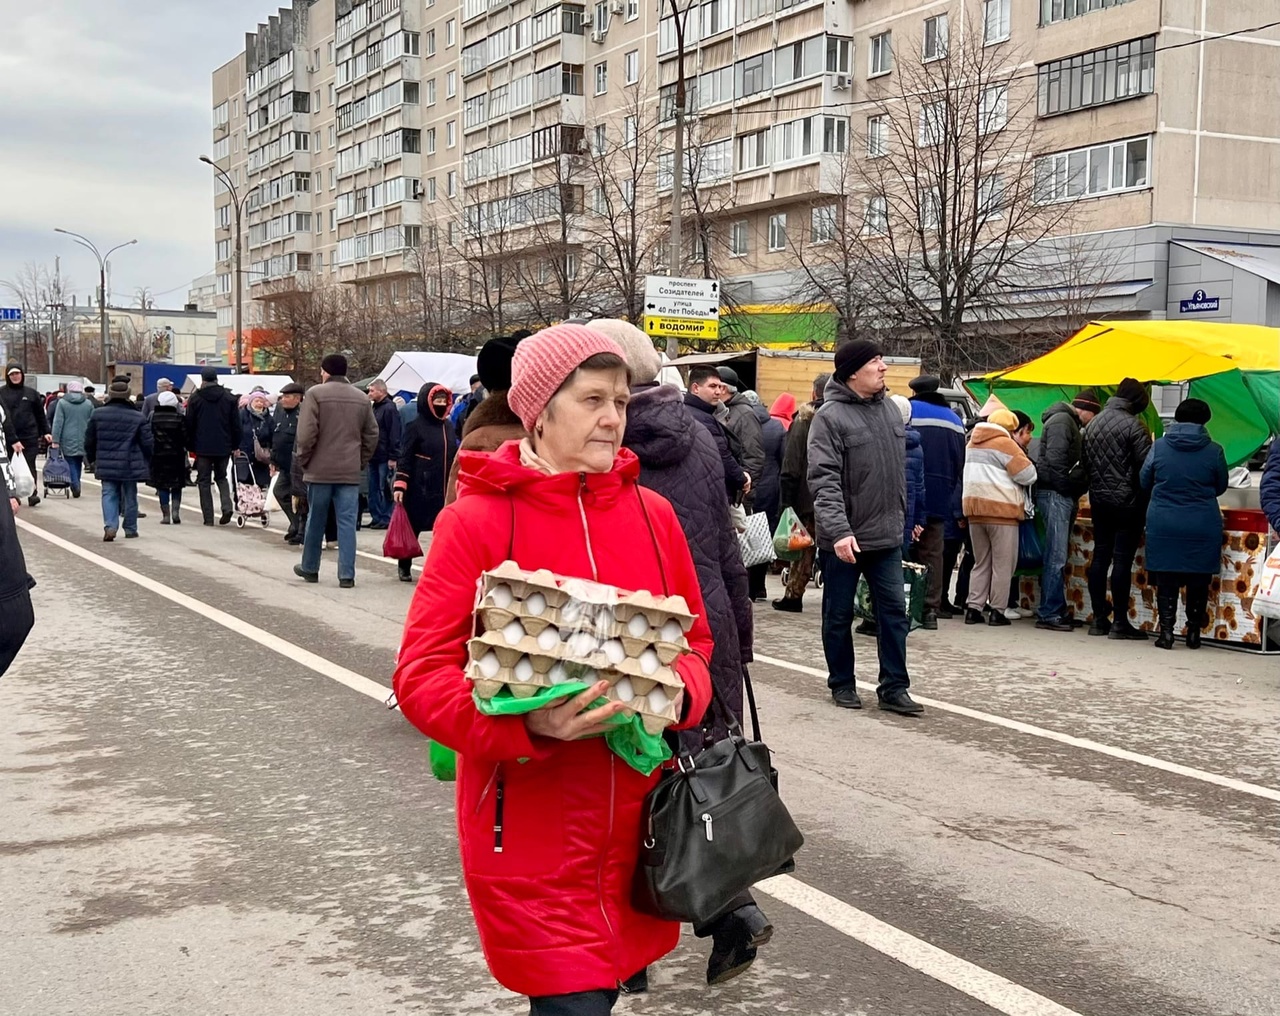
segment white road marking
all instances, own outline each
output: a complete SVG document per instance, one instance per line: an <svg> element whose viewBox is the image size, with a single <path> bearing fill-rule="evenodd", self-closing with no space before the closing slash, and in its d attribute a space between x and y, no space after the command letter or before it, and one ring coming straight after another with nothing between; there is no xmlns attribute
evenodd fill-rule
<svg viewBox="0 0 1280 1016"><path fill-rule="evenodd" d="M378 554L357 550L356 556L386 564L398 564L395 560L386 558ZM147 494L139 489L138 498L145 498L158 504L160 499L155 495ZM285 531L271 526L263 527L257 524L257 528L264 529L269 532L281 532ZM82 478L82 483L89 483L100 487L100 483L86 476ZM412 564L411 570L421 572L423 567L419 564ZM185 507L190 511L192 504L188 503ZM284 514L273 510L273 514ZM217 528L231 528L229 526Z"/></svg>
<svg viewBox="0 0 1280 1016"><path fill-rule="evenodd" d="M920 973L949 986L1007 1016L1081 1016L1076 1012L1001 976L945 951L876 918L791 876L782 874L758 883L756 889Z"/></svg>
<svg viewBox="0 0 1280 1016"><path fill-rule="evenodd" d="M922 705L1014 731L1199 781L1271 801L1280 802L1280 790L1176 763L1103 743L940 700L923 697L913 692L912 697ZM756 653L757 662L802 674L827 679L827 671ZM876 685L861 681L857 683L863 690L874 692Z"/></svg>
<svg viewBox="0 0 1280 1016"><path fill-rule="evenodd" d="M1081 1016L1020 985L928 943L789 876L776 876L757 885L762 892L932 979L945 984L1009 1016ZM23 531L165 599L259 645L381 703L386 701L388 688L279 637L91 551L82 548L20 518L16 522Z"/></svg>
<svg viewBox="0 0 1280 1016"><path fill-rule="evenodd" d="M172 602L228 630L244 637L319 674L380 702L384 702L390 692L389 688L218 609L210 606L122 565L80 547L20 518L16 522L24 531Z"/></svg>

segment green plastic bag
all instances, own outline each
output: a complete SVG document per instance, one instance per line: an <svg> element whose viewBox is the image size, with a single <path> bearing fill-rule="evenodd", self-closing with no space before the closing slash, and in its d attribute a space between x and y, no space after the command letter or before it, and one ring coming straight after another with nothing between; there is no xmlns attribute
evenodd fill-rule
<svg viewBox="0 0 1280 1016"><path fill-rule="evenodd" d="M910 621L909 632L921 627L927 584L927 568L911 563L903 562L903 577L904 591ZM869 586L865 575L861 574L855 596L854 613L858 618L874 622L875 618Z"/></svg>
<svg viewBox="0 0 1280 1016"><path fill-rule="evenodd" d="M431 739L429 743L429 760L432 773L437 780L443 782L456 782L457 770L457 755L453 750Z"/></svg>
<svg viewBox="0 0 1280 1016"><path fill-rule="evenodd" d="M611 718L608 722L611 728L604 736L608 747L625 762L643 775L649 775L673 755L661 734L649 734L639 716L622 714ZM589 688L590 684L578 681L571 681L540 690L529 698L517 698L505 687L491 699L474 698L477 708L486 715L499 716L524 715L563 698L579 694ZM599 705L607 700L601 699Z"/></svg>
<svg viewBox="0 0 1280 1016"><path fill-rule="evenodd" d="M798 561L808 548L812 547L813 539L790 506L783 510L774 533L774 550L778 559L786 561Z"/></svg>

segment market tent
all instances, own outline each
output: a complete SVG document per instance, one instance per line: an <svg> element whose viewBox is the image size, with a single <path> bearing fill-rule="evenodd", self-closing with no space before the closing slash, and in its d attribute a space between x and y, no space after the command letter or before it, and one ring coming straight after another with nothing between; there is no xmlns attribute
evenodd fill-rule
<svg viewBox="0 0 1280 1016"><path fill-rule="evenodd" d="M218 383L238 396L243 396L259 387L271 395L273 399L284 385L293 383L294 379L288 375L246 374L219 374ZM187 374L181 389L183 395L189 394L202 384L201 374Z"/></svg>
<svg viewBox="0 0 1280 1016"><path fill-rule="evenodd" d="M457 396L470 392L470 379L476 372L476 356L434 352L407 351L394 353L384 369L377 376L386 382L389 390L393 395L400 394L408 400L415 398L421 387L428 381L447 385Z"/></svg>
<svg viewBox="0 0 1280 1016"><path fill-rule="evenodd" d="M1204 399L1215 413L1209 429L1232 465L1246 461L1273 433L1280 432L1280 329L1261 326L1198 322L1141 321L1092 322L1065 343L1034 361L968 381L964 384L980 403L993 391L1008 407L1022 410L1037 420L1048 406L1061 399L1069 399L1083 387L1095 387L1105 399L1125 376L1156 384L1189 384L1189 396ZM1162 428L1154 409L1148 409L1148 421L1158 434Z"/></svg>

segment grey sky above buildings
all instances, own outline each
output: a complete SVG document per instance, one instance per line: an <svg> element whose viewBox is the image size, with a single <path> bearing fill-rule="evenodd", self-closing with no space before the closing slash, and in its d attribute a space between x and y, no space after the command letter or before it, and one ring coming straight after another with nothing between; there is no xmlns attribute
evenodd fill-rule
<svg viewBox="0 0 1280 1016"><path fill-rule="evenodd" d="M111 290L114 303L129 303L138 286L150 287L160 306L181 306L191 279L214 269L212 170L196 161L211 148L211 72L243 49L244 33L276 9L276 3L245 0L0 0L0 199L0 280L11 279L28 260L52 265L59 254L81 300L97 286L97 264L90 253L53 230L60 227L85 234L103 249L136 237L139 243L113 256Z"/></svg>

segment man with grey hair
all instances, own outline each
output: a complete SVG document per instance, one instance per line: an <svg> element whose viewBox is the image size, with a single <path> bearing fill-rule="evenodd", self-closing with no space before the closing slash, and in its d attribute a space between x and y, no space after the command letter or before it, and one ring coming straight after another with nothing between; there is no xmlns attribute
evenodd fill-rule
<svg viewBox="0 0 1280 1016"><path fill-rule="evenodd" d="M174 383L168 378L161 378L157 383L156 392L146 396L142 405L143 423L148 421L157 407L160 394L174 391ZM179 414L183 414L185 411L180 399L178 405Z"/></svg>
<svg viewBox="0 0 1280 1016"><path fill-rule="evenodd" d="M368 466L368 506L372 521L369 529L386 530L390 523L393 507L389 492L390 483L395 474L399 449L402 441L403 425L398 409L391 398L385 381L378 379L370 383L368 390L379 431L378 446Z"/></svg>

